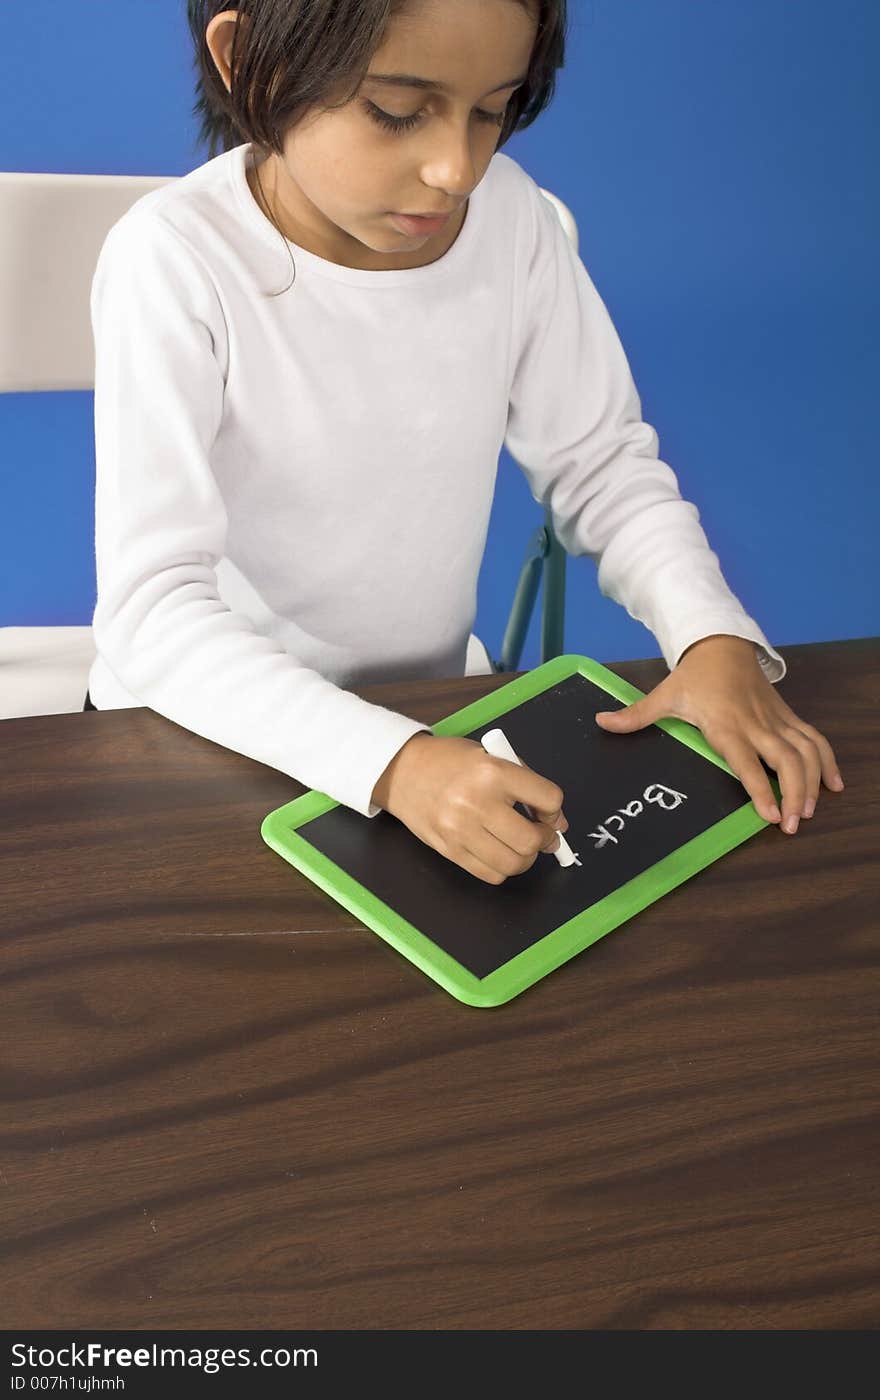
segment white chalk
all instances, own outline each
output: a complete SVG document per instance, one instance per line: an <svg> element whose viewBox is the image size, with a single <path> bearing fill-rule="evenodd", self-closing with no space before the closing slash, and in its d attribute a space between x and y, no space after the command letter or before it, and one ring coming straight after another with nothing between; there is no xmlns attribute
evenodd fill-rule
<svg viewBox="0 0 880 1400"><path fill-rule="evenodd" d="M480 743L488 753L519 765L524 766L501 729L497 727L483 735ZM552 852L561 866L567 867L574 864L581 865L578 855L571 850L562 833L557 831L559 838L559 846ZM535 820L535 814L527 804L522 803L531 820Z"/></svg>

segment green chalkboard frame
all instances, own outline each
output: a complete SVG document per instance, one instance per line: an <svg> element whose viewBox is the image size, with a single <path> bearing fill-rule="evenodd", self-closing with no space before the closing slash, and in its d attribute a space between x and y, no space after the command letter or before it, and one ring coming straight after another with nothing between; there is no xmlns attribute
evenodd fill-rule
<svg viewBox="0 0 880 1400"><path fill-rule="evenodd" d="M478 1008L493 1007L507 1002L646 907L768 825L750 801L636 877L570 919L482 979L472 973L302 837L297 829L340 804L314 789L268 814L261 825L261 836L268 845L458 1000ZM627 705L643 698L644 693L590 657L566 653L543 664L431 726L436 735L463 735L498 718L577 672ZM735 777L726 761L714 751L697 728L679 719L656 720L658 727ZM778 783L770 778L777 800L781 797Z"/></svg>

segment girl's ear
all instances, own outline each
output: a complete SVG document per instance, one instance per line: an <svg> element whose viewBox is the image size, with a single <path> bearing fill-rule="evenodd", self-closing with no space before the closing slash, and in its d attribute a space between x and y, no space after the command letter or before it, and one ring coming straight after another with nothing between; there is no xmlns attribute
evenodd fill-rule
<svg viewBox="0 0 880 1400"><path fill-rule="evenodd" d="M216 67L227 89L231 90L232 66L232 51L236 20L239 16L238 10L230 9L222 12L213 17L206 29L206 42ZM242 29L247 25L250 17L241 13L240 22Z"/></svg>

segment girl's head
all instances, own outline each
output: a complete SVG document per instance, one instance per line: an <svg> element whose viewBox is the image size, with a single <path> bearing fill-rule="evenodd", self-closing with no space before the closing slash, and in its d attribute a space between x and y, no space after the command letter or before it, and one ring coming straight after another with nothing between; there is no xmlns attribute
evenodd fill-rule
<svg viewBox="0 0 880 1400"><path fill-rule="evenodd" d="M443 213L459 209L482 178L493 155L515 131L530 125L553 97L556 70L564 64L565 0L240 0L234 9L222 0L189 0L188 11L198 67L196 113L212 156L247 141L275 167L273 186L317 229L319 220L380 254L398 254L420 242L394 228L390 214ZM372 75L404 75L422 79L418 85L390 84Z"/></svg>

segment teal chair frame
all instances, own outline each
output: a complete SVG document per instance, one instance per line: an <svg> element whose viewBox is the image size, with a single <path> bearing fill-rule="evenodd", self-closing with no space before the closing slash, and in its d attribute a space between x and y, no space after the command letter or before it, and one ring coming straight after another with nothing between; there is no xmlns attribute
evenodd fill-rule
<svg viewBox="0 0 880 1400"><path fill-rule="evenodd" d="M499 660L491 659L495 672L513 671L517 669L542 580L544 587L541 611L540 658L541 664L564 653L566 552L554 534L551 514L548 507L544 513L544 523L530 537L503 639Z"/></svg>

